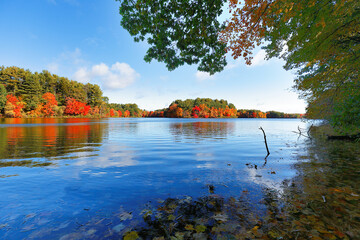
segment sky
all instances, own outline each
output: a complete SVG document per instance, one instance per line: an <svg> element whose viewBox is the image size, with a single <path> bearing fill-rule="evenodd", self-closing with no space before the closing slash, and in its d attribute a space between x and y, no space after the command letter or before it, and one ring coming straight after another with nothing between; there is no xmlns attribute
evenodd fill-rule
<svg viewBox="0 0 360 240"><path fill-rule="evenodd" d="M147 64L143 59L148 47L147 42L135 43L129 33L120 26L119 2L114 0L0 0L0 65L7 66L16 66L27 69L33 72L47 70L54 74L85 83L89 82L100 85L105 96L109 97L109 102L118 103L136 103L141 109L154 110L168 107L170 103L177 99L202 98L224 99L233 104L239 109L258 109L264 111L274 110L290 113L304 113L306 105L304 101L298 98L298 94L292 90L294 74L283 69L284 62L278 59L264 60L265 52L259 48L254 53L253 65L247 66L241 59L235 60L228 58L228 65L225 70L212 76L202 72L198 72L196 65L187 65L170 72L166 68L164 63L153 61Z"/></svg>

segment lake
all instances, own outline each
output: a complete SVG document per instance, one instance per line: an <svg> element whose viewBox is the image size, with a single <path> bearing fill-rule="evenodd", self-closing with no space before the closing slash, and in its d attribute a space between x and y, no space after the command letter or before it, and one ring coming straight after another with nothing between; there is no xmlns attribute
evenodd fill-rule
<svg viewBox="0 0 360 240"><path fill-rule="evenodd" d="M275 238L282 236L303 236L323 238L331 237L349 239L359 237L359 225L360 143L327 141L307 138L307 129L312 124L296 119L178 119L156 118L120 118L102 119L71 118L67 119L0 119L0 239L116 239L124 235L129 239L147 236L177 236L172 239L191 238L202 239L221 236L227 239L238 236L255 238L265 235ZM265 129L270 154L265 161L266 153L263 134L259 127ZM297 134L299 127L305 136Z"/></svg>

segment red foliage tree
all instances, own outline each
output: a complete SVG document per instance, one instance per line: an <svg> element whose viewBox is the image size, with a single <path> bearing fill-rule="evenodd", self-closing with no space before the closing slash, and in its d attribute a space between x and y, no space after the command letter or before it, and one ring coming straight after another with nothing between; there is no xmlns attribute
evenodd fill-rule
<svg viewBox="0 0 360 240"><path fill-rule="evenodd" d="M110 117L114 117L115 115L115 110L114 109L110 109Z"/></svg>
<svg viewBox="0 0 360 240"><path fill-rule="evenodd" d="M91 107L92 106L87 105L85 105L82 111L82 115L88 115L89 111L90 113Z"/></svg>
<svg viewBox="0 0 360 240"><path fill-rule="evenodd" d="M123 116L122 115L122 114L121 110L118 110L119 117Z"/></svg>
<svg viewBox="0 0 360 240"><path fill-rule="evenodd" d="M11 94L9 94L6 96L7 100L6 104L11 104L12 106L12 110L14 113L14 117L19 118L23 115L21 115L21 110L23 109L24 105L24 103L20 101L19 100L17 97Z"/></svg>
<svg viewBox="0 0 360 240"><path fill-rule="evenodd" d="M192 111L192 115L194 118L198 118L198 115L201 110L198 106L194 106L196 107L193 107Z"/></svg>
<svg viewBox="0 0 360 240"><path fill-rule="evenodd" d="M66 107L64 113L68 115L87 115L91 109L91 107L87 105L72 98L67 98L66 103Z"/></svg>

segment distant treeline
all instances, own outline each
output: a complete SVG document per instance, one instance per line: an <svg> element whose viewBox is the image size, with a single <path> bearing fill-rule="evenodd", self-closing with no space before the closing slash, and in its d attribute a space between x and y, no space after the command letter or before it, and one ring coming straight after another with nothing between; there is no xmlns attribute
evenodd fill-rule
<svg viewBox="0 0 360 240"><path fill-rule="evenodd" d="M287 118L298 118L303 116L299 114L287 114L280 112L270 111L265 113L258 110L237 110L233 104L229 103L225 100L221 100L206 98L202 98L179 100L172 102L168 108L152 111L141 110L136 104L128 104L108 103L108 98L104 96L102 91L98 85L89 83L85 84L74 81L67 78L58 76L45 70L33 73L27 70L17 67L8 67L0 66L0 114L5 117L54 117L75 116L98 117L159 117L182 118Z"/></svg>
<svg viewBox="0 0 360 240"><path fill-rule="evenodd" d="M304 117L304 114L292 114L281 112L275 111L271 111L263 112L259 110L253 110L239 109L241 110L237 110L237 116L240 118L300 118Z"/></svg>
<svg viewBox="0 0 360 240"><path fill-rule="evenodd" d="M177 100L171 103L168 108L149 112L147 111L143 112L143 117L159 117L182 118L191 118L189 117L198 118L207 118L230 117L236 118L236 109L234 105L230 103L230 104L225 100L221 100L206 98L197 98L195 99Z"/></svg>
<svg viewBox="0 0 360 240"><path fill-rule="evenodd" d="M236 110L234 104L229 103L225 100L221 100L206 98L197 98L195 99L177 100L171 103L168 108L154 111L143 111L143 117L159 117L182 118L248 118L299 118L303 117L303 114L289 114L281 112L274 111L262 112L259 110Z"/></svg>

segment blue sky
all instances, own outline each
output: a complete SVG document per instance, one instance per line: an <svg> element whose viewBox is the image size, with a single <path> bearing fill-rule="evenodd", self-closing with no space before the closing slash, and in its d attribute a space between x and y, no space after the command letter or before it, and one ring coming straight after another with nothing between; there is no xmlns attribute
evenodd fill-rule
<svg viewBox="0 0 360 240"><path fill-rule="evenodd" d="M291 90L294 76L282 68L283 62L277 58L265 62L263 50L257 49L252 66L246 66L243 61L228 58L229 66L222 72L210 77L206 74L198 72L196 66L184 66L170 72L166 69L165 64L154 61L149 64L144 62L143 58L148 47L146 43L135 43L127 32L120 25L121 17L118 12L119 2L112 0L0 0L0 65L9 66L18 66L35 72L46 69L53 73L78 81L99 84L103 90L105 96L109 96L110 102L123 103L137 103L141 109L152 110L167 107L173 100L202 97L225 99L234 104L237 108L254 109L265 111L274 110L292 113L304 113L306 105L303 100L298 99L298 95Z"/></svg>

